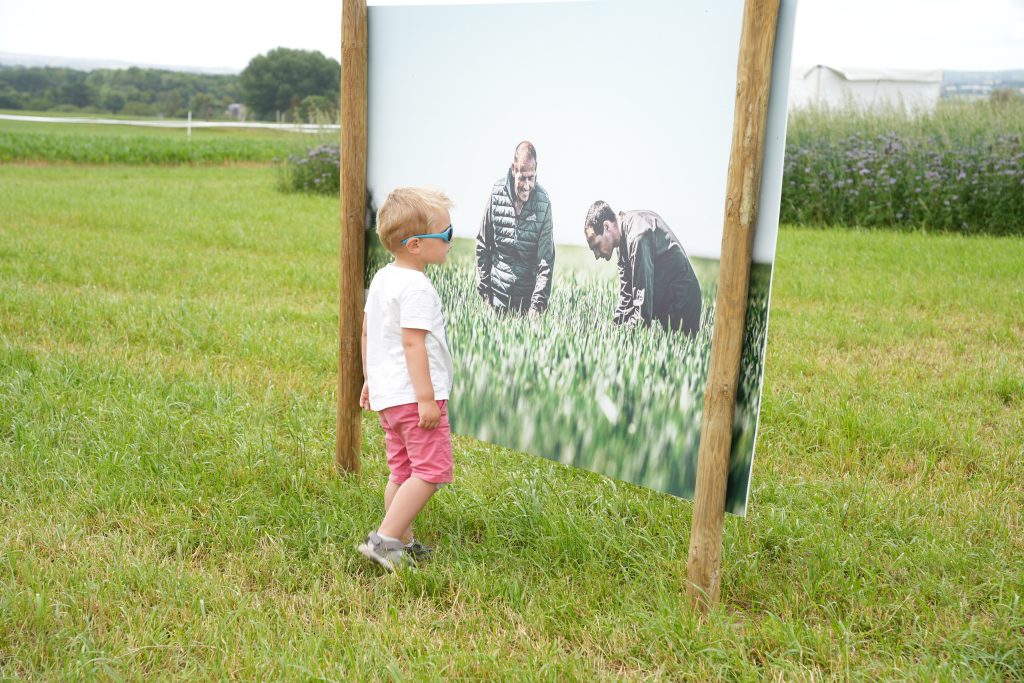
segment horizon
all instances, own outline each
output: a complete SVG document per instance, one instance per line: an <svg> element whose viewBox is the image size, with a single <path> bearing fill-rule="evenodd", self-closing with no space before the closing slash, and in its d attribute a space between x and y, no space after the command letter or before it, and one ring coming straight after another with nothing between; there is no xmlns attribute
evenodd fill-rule
<svg viewBox="0 0 1024 683"><path fill-rule="evenodd" d="M237 7L193 0L182 0L158 24L129 0L96 0L87 6L47 0L24 3L0 0L0 53L36 58L124 63L113 68L161 68L198 73L215 72L240 73L252 58L276 47L313 50L340 61L340 3L336 0L311 0L301 12L280 12L278 6L265 0L252 0L241 13ZM819 64L842 67L926 69L961 72L1024 71L1024 57L1018 47L1024 43L1024 0L904 0L896 4L888 0L800 0L797 11L792 64L803 66ZM374 0L369 5L430 4L413 0ZM55 15L64 18L57 25L51 20Z"/></svg>
<svg viewBox="0 0 1024 683"><path fill-rule="evenodd" d="M117 69L138 68L210 75L239 75L245 67L237 68L233 67L186 64L166 64L137 62L111 58L86 58L63 55L24 53L15 53L0 51L0 67L17 67L66 68L87 71L102 69ZM935 68L943 73L968 74L973 73L986 74L1003 73L1024 74L1024 58L1019 67L985 69ZM838 63L798 63L794 62L791 67L791 71L812 68L819 65L835 68L886 68L884 67L866 67L862 64ZM22 60L54 60L53 63L22 63L6 60ZM309 48L287 48L307 51L323 53L322 51ZM72 65L76 62L96 65L79 67ZM273 49L288 46L277 46Z"/></svg>

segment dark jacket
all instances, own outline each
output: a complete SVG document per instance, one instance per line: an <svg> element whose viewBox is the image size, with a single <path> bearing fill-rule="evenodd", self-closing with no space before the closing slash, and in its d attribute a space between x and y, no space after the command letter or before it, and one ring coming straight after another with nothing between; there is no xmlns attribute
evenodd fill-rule
<svg viewBox="0 0 1024 683"><path fill-rule="evenodd" d="M550 201L545 190L538 183L518 216L515 215L513 178L510 170L505 177L495 183L481 225L476 244L477 270L477 286L479 294L496 309L524 313L532 309L541 313L547 309L554 261L553 230Z"/></svg>
<svg viewBox="0 0 1024 683"><path fill-rule="evenodd" d="M614 323L649 325L656 319L667 329L681 331L692 336L699 329L702 303L700 286L689 260L678 240L661 217L653 211L638 210L618 213L621 238L618 247L618 264L620 280L619 304L614 316Z"/></svg>

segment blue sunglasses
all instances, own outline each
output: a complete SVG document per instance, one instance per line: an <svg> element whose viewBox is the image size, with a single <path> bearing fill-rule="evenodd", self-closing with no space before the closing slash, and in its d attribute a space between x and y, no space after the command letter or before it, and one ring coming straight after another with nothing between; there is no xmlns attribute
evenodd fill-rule
<svg viewBox="0 0 1024 683"><path fill-rule="evenodd" d="M450 224L445 231L441 233L429 234L420 234L411 236L402 240L401 244L404 245L410 240L414 238L437 238L442 239L446 242L450 242L453 236L453 228Z"/></svg>

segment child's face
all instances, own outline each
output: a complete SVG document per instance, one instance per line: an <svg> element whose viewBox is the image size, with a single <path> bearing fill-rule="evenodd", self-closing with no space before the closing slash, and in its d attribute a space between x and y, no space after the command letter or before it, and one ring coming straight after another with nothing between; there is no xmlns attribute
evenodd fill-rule
<svg viewBox="0 0 1024 683"><path fill-rule="evenodd" d="M439 238L418 238L419 255L425 264L443 264L451 247L451 243ZM449 211L442 209L436 209L429 219L427 233L438 234L443 233L451 224L451 219Z"/></svg>

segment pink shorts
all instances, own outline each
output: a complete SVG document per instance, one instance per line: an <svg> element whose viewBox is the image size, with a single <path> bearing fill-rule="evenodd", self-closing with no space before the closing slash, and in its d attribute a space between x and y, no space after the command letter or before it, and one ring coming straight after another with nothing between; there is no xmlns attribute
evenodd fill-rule
<svg viewBox="0 0 1024 683"><path fill-rule="evenodd" d="M452 482L453 464L450 427L447 410L447 400L436 401L441 410L440 424L430 431L419 427L418 404L412 403L389 407L380 412L380 421L384 430L388 466L391 472L389 480L399 485L413 476L429 483L443 484Z"/></svg>

